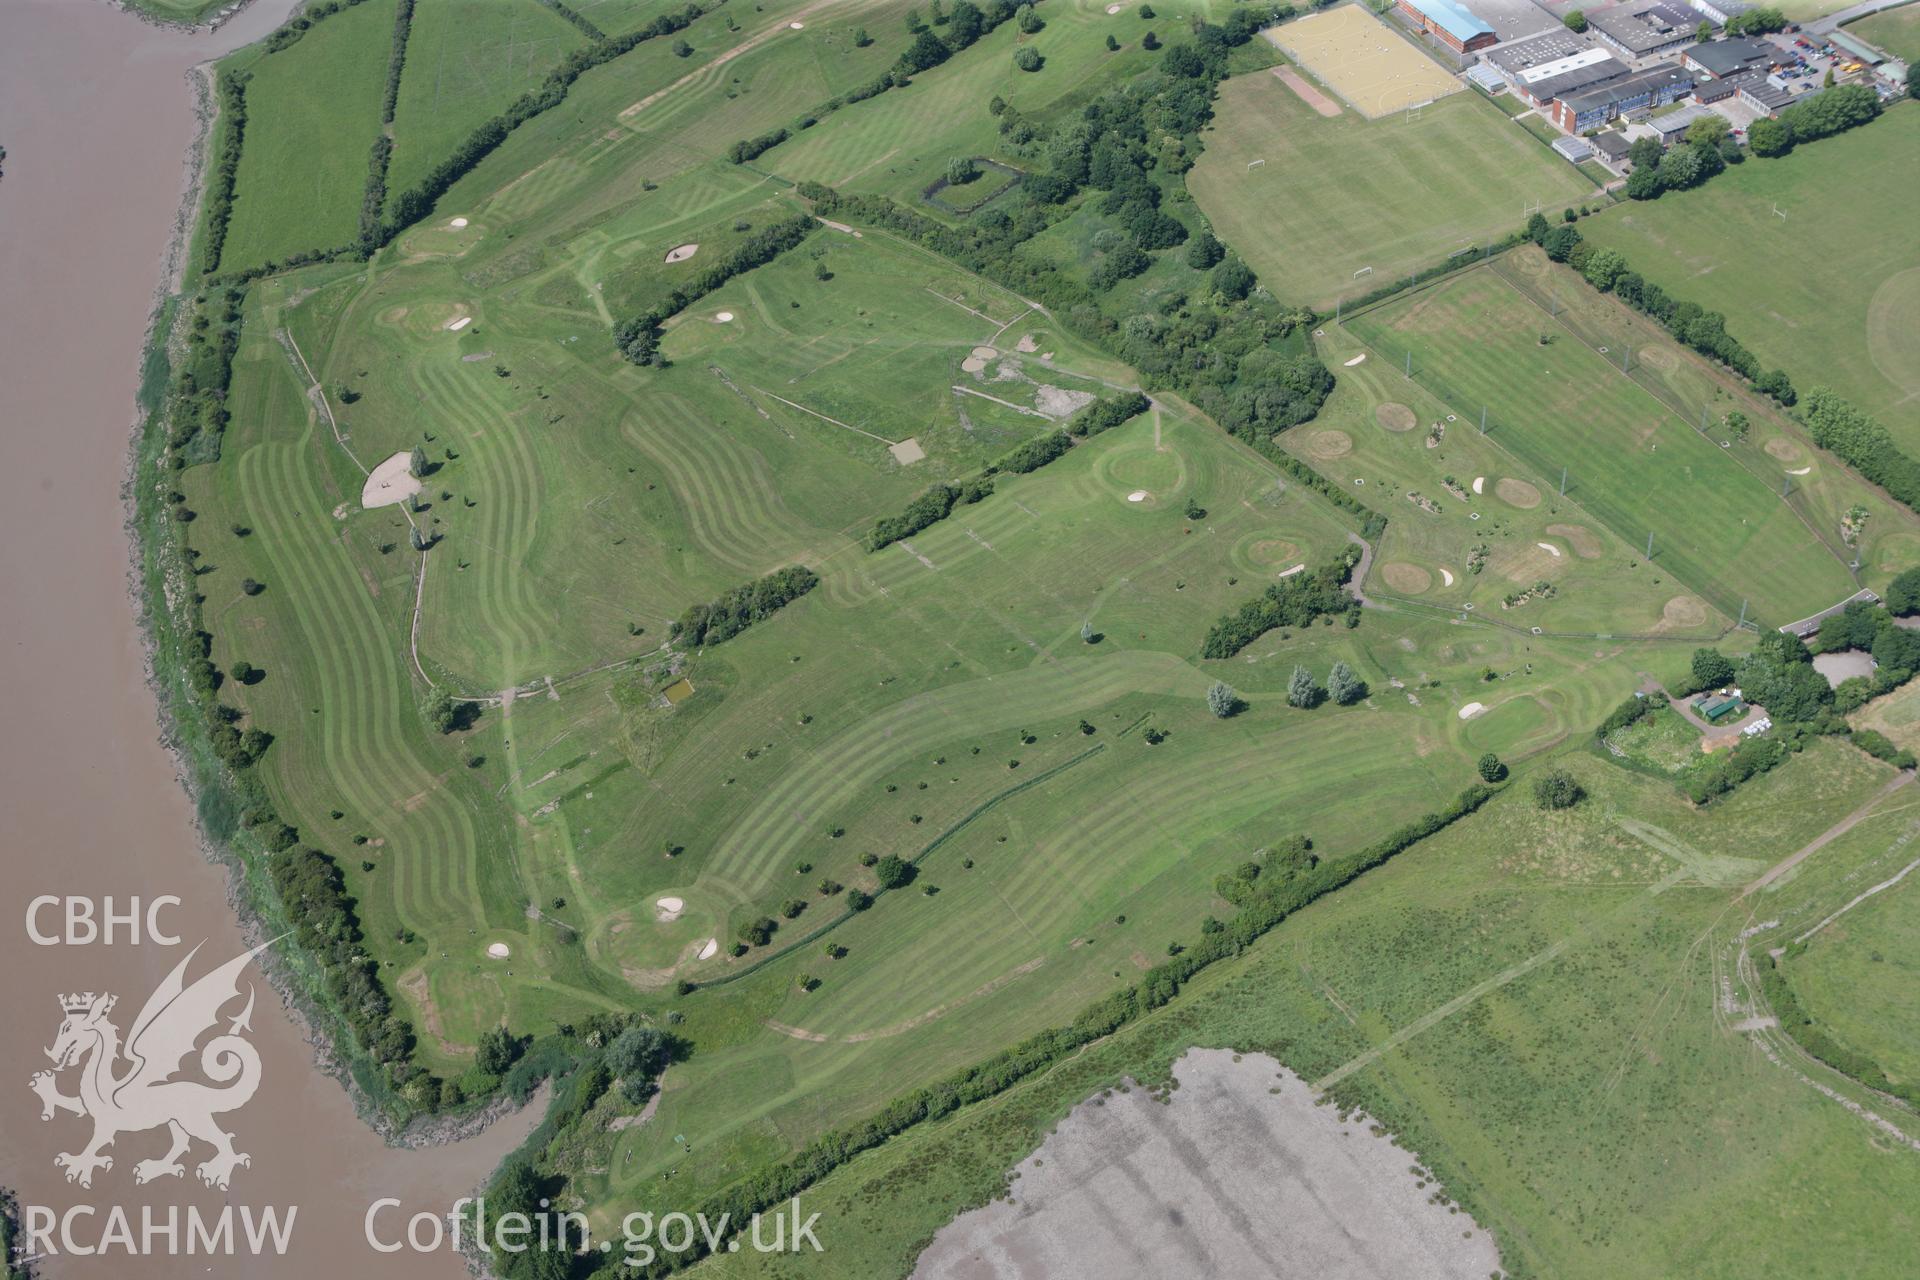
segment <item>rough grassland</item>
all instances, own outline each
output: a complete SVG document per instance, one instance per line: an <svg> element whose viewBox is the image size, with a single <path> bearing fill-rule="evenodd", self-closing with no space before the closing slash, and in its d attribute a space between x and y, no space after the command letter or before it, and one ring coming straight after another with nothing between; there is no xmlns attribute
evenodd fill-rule
<svg viewBox="0 0 1920 1280"><path fill-rule="evenodd" d="M1522 207L1538 201L1551 210L1596 196L1592 183L1507 121L1498 109L1474 94L1455 95L1425 108L1418 120L1395 116L1371 122L1348 110L1333 119L1319 116L1269 71L1234 77L1221 88L1217 125L1187 182L1202 210L1276 295L1330 309L1339 294L1371 291L1397 274L1435 262L1453 251L1504 235L1523 222ZM1370 265L1374 273L1355 279L1353 273ZM1266 164L1249 172L1247 163L1261 158Z"/></svg>
<svg viewBox="0 0 1920 1280"><path fill-rule="evenodd" d="M1745 872L1803 843L1861 803L1889 774L1846 747L1824 744L1710 811L1697 813L1668 787L1581 753L1563 759L1592 794L1574 813L1543 817L1518 787L1478 814L1287 921L1243 959L1204 976L1179 1003L951 1123L916 1132L830 1177L807 1199L833 1233L825 1243L839 1274L903 1274L954 1201L978 1204L1000 1191L1003 1178L1077 1102L1130 1076L1157 1083L1189 1044L1268 1052L1314 1082L1348 1069L1336 1099L1365 1108L1499 1240L1508 1273L1600 1280L1625 1275L1898 1277L1906 1266L1889 1233L1912 1225L1920 1162L1810 1082L1857 1100L1862 1093L1761 1033L1736 1030L1754 995L1735 975L1740 931L1760 919L1822 909L1835 893L1813 872L1843 877L1866 863L1837 844L1750 910L1733 900L1739 884L1697 877L1688 864ZM771 1258L731 1264L744 1275L794 1274ZM1621 825L1625 815L1688 863L1667 854ZM1290 1224L1273 1221L1270 1242L1284 1249Z"/></svg>
<svg viewBox="0 0 1920 1280"><path fill-rule="evenodd" d="M1672 576L1731 616L1748 600L1750 617L1780 623L1803 617L1844 598L1856 589L1845 567L1773 491L1652 394L1625 376L1596 350L1562 335L1543 347L1538 336L1554 328L1548 316L1502 276L1481 267L1350 320L1346 326L1394 366L1411 353L1415 376L1476 423L1478 405L1489 406L1490 439L1556 483L1562 466L1569 470L1569 499L1643 553L1649 530L1655 534L1655 562L1640 572Z"/></svg>
<svg viewBox="0 0 1920 1280"><path fill-rule="evenodd" d="M234 209L222 259L223 268L236 271L309 250L338 248L355 240L370 148L377 136L394 19L394 0L370 0L316 24L294 45L255 61L246 99L248 122L237 179Z"/></svg>
<svg viewBox="0 0 1920 1280"><path fill-rule="evenodd" d="M1620 206L1581 226L1583 234L1596 245L1620 249L1637 271L1680 297L1726 314L1727 328L1768 365L1785 369L1799 387L1831 385L1883 423L1910 453L1920 449L1920 238L1904 231L1920 201L1920 169L1911 162L1920 147L1920 107L1901 103L1869 126L1798 148L1789 156L1739 165L1698 190Z"/></svg>
<svg viewBox="0 0 1920 1280"><path fill-rule="evenodd" d="M480 123L541 81L563 56L585 43L586 37L559 15L534 0L435 0L416 8L394 123L395 145L388 178L389 191L407 190L448 154Z"/></svg>

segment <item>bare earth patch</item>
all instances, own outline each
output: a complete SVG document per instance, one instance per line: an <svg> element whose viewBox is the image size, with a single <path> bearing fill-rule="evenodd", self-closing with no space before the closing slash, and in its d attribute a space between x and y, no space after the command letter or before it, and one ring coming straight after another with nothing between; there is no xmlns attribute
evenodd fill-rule
<svg viewBox="0 0 1920 1280"><path fill-rule="evenodd" d="M1096 398L1092 392L1071 390L1042 383L1035 392L1035 407L1041 412L1052 418L1059 419L1070 417L1089 404Z"/></svg>
<svg viewBox="0 0 1920 1280"><path fill-rule="evenodd" d="M1317 460L1328 461L1347 455L1352 452L1353 445L1351 437L1347 433L1336 430L1324 430L1314 433L1310 438L1308 444L1308 453Z"/></svg>
<svg viewBox="0 0 1920 1280"><path fill-rule="evenodd" d="M1412 430L1416 424L1416 416L1410 407L1394 402L1389 402L1376 407L1375 418L1379 425L1388 431L1401 432Z"/></svg>
<svg viewBox="0 0 1920 1280"><path fill-rule="evenodd" d="M421 482L409 472L411 451L401 451L378 464L368 476L363 486L361 504L363 508L370 509L401 503L421 490Z"/></svg>
<svg viewBox="0 0 1920 1280"><path fill-rule="evenodd" d="M998 353L994 347L982 345L974 347L967 358L962 361L962 371L969 373L978 373L984 370L988 362L997 357Z"/></svg>
<svg viewBox="0 0 1920 1280"><path fill-rule="evenodd" d="M1679 368L1679 357L1672 348L1657 345L1644 348L1634 354L1645 365L1659 372L1670 373Z"/></svg>
<svg viewBox="0 0 1920 1280"><path fill-rule="evenodd" d="M1687 594L1671 598L1663 607L1660 630L1674 630L1701 626L1707 621L1708 613L1704 602Z"/></svg>
<svg viewBox="0 0 1920 1280"><path fill-rule="evenodd" d="M1343 111L1340 105L1309 83L1291 67L1281 66L1273 69L1275 75L1305 103L1323 117L1336 117Z"/></svg>
<svg viewBox="0 0 1920 1280"><path fill-rule="evenodd" d="M909 465L924 459L926 455L923 448L915 437L889 445L889 452L897 462L903 465Z"/></svg>
<svg viewBox="0 0 1920 1280"><path fill-rule="evenodd" d="M1565 539L1569 544L1575 556L1584 559L1597 559L1601 553L1601 545L1597 537L1584 526L1564 524L1550 524L1544 529L1547 534Z"/></svg>
<svg viewBox="0 0 1920 1280"><path fill-rule="evenodd" d="M1316 1104L1312 1088L1265 1055L1195 1048L1174 1064L1178 1085L1165 1103L1139 1085L1080 1104L1013 1174L1008 1199L968 1212L938 1232L913 1273L926 1280L1020 1276L1097 1280L1137 1276L1294 1276L1328 1280L1405 1276L1433 1280L1481 1280L1501 1268L1497 1247L1471 1218L1438 1202L1431 1185L1415 1175L1409 1152L1371 1131L1369 1118Z"/></svg>
<svg viewBox="0 0 1920 1280"><path fill-rule="evenodd" d="M1290 541L1279 539L1262 539L1252 544L1247 550L1247 557L1257 567L1265 569L1291 564L1299 553L1297 545Z"/></svg>
<svg viewBox="0 0 1920 1280"><path fill-rule="evenodd" d="M1768 455L1785 464L1797 465L1807 460L1806 451L1797 442L1785 437L1774 437L1764 442L1763 449Z"/></svg>
<svg viewBox="0 0 1920 1280"><path fill-rule="evenodd" d="M1540 490L1530 483L1512 478L1501 478L1495 485L1496 495L1502 500L1512 506L1522 509L1531 509L1537 507L1541 501Z"/></svg>
<svg viewBox="0 0 1920 1280"><path fill-rule="evenodd" d="M1381 566L1381 575L1388 585L1397 591L1413 594L1424 592L1431 586L1431 574L1422 567L1404 562L1390 562Z"/></svg>

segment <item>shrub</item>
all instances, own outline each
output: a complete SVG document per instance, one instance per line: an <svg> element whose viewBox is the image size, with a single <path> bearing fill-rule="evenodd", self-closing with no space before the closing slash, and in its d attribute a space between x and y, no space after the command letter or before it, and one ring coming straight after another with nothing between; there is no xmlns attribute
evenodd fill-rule
<svg viewBox="0 0 1920 1280"><path fill-rule="evenodd" d="M1206 700L1209 711L1216 717L1224 719L1232 716L1242 703L1238 695L1227 683L1215 681L1207 690Z"/></svg>
<svg viewBox="0 0 1920 1280"><path fill-rule="evenodd" d="M1477 771L1482 780L1489 784L1499 783L1508 775L1508 769L1494 752L1486 752L1477 761Z"/></svg>
<svg viewBox="0 0 1920 1280"><path fill-rule="evenodd" d="M1536 777L1533 787L1534 798L1540 808L1548 810L1564 810L1577 805L1585 796L1584 789L1572 775L1563 770L1555 769Z"/></svg>

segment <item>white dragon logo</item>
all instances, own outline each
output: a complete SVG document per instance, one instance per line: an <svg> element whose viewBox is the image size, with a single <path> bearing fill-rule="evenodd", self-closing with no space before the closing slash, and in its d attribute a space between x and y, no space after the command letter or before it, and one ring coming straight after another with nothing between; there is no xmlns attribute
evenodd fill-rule
<svg viewBox="0 0 1920 1280"><path fill-rule="evenodd" d="M183 976L198 946L160 983L131 1025L123 1049L119 1029L108 1018L118 997L90 992L60 997L64 1018L53 1045L45 1051L55 1068L34 1074L29 1085L42 1101L44 1121L63 1111L93 1119L93 1137L82 1151L55 1156L68 1181L90 1188L95 1170L111 1170L114 1160L103 1152L121 1134L167 1126L173 1145L163 1157L138 1161L135 1167L136 1184L185 1173L181 1160L195 1139L214 1147L213 1156L196 1167L202 1183L225 1190L236 1167L250 1164L250 1157L234 1149L232 1137L216 1124L214 1116L238 1109L251 1099L260 1084L261 1066L257 1050L239 1033L249 1030L255 995L249 986L246 1005L224 1034L215 1035L198 1052L200 1072L220 1088L195 1080L174 1078L204 1033L217 1027L222 1008L240 995L238 975L264 946L245 953L187 986ZM78 1096L59 1093L57 1074L80 1067Z"/></svg>

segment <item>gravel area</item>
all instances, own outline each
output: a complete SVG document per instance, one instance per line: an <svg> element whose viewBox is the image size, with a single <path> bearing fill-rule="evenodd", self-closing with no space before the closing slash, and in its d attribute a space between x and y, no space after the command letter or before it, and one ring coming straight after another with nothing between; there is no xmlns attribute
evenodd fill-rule
<svg viewBox="0 0 1920 1280"><path fill-rule="evenodd" d="M1138 1086L1082 1103L1012 1175L1011 1197L964 1214L937 1233L913 1274L925 1280L977 1280L1004 1277L1092 1280L1171 1276L1294 1277L1316 1280L1482 1280L1501 1271L1496 1243L1468 1215L1433 1199L1440 1189L1429 1177L1422 1186L1412 1154L1371 1133L1371 1120L1357 1113L1342 1121L1333 1105L1316 1105L1312 1088L1266 1055L1195 1049L1174 1065L1178 1086L1165 1104Z"/></svg>

